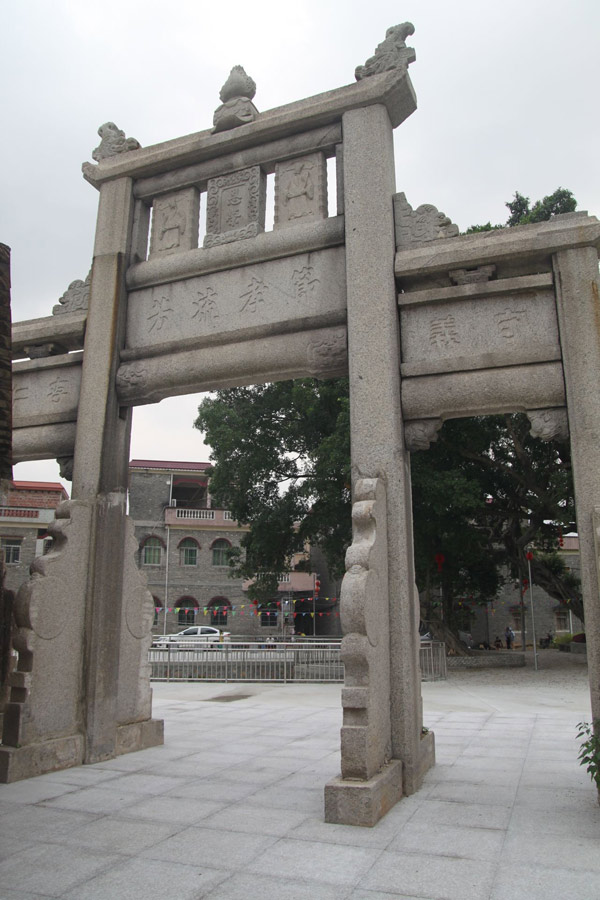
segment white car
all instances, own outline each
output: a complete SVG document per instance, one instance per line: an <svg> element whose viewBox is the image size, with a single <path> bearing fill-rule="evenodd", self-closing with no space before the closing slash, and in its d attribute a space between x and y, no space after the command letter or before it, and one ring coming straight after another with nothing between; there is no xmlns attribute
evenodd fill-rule
<svg viewBox="0 0 600 900"><path fill-rule="evenodd" d="M221 631L217 628L210 626L191 626L176 634L157 636L153 639L153 647L160 649L176 646L186 646L197 643L218 643L230 640L230 633Z"/></svg>

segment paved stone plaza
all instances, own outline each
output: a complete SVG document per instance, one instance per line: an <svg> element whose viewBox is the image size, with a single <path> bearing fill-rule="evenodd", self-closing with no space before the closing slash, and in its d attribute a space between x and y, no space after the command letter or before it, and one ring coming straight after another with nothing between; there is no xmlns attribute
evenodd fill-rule
<svg viewBox="0 0 600 900"><path fill-rule="evenodd" d="M437 762L418 793L401 801L372 829L323 823L323 784L339 772L340 685L155 684L155 710L165 721L165 745L107 761L1 786L0 898L7 900L59 897L71 900L163 900L166 896L182 900L271 900L413 900L552 900L572 897L587 900L600 896L600 811L591 781L577 763L576 723L589 716L587 669L584 659L550 651L540 653L540 671L535 674L531 658L526 669L452 672L447 682L423 683L424 721L436 730Z"/></svg>

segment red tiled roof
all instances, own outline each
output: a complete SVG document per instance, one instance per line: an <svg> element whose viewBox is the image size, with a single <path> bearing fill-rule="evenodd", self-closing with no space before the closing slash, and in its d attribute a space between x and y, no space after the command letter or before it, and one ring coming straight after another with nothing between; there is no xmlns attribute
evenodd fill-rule
<svg viewBox="0 0 600 900"><path fill-rule="evenodd" d="M12 481L11 484L12 489L17 490L33 490L42 491L40 490L66 492L62 484L55 482L18 481Z"/></svg>
<svg viewBox="0 0 600 900"><path fill-rule="evenodd" d="M130 461L129 468L148 468L155 469L178 470L192 471L196 470L203 471L210 467L211 464L206 462L186 462L176 461L154 460L147 460L135 459Z"/></svg>

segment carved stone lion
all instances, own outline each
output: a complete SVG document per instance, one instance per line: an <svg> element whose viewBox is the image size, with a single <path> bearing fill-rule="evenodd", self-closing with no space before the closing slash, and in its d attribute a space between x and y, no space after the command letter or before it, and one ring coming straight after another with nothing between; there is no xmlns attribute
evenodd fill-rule
<svg viewBox="0 0 600 900"><path fill-rule="evenodd" d="M142 145L134 138L126 138L125 133L112 122L107 122L99 127L98 134L101 138L101 143L92 153L92 158L98 162L104 159L129 151L139 149Z"/></svg>

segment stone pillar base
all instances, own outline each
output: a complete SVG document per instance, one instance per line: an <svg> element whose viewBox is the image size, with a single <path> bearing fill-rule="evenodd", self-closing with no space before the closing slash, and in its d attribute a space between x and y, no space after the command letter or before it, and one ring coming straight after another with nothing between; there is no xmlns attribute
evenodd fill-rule
<svg viewBox="0 0 600 900"><path fill-rule="evenodd" d="M334 779L325 786L325 821L328 823L372 827L402 798L402 761L393 760L368 781L357 781L345 780L340 777Z"/></svg>
<svg viewBox="0 0 600 900"><path fill-rule="evenodd" d="M84 756L84 742L83 735L71 735L20 747L0 746L0 783L9 783L53 771L60 770L82 764Z"/></svg>
<svg viewBox="0 0 600 900"><path fill-rule="evenodd" d="M117 726L117 735L115 752L117 756L127 753L141 750L164 744L164 720L148 719L143 721Z"/></svg>

